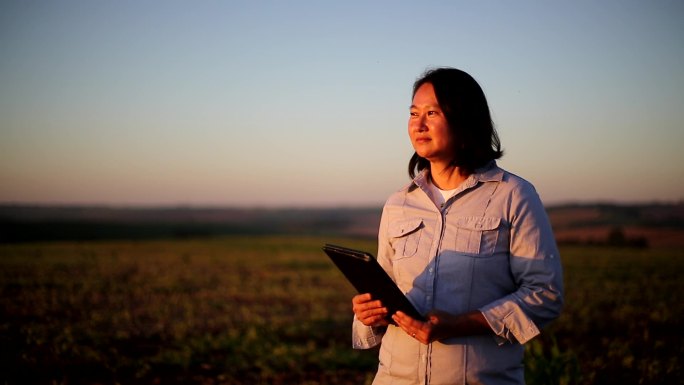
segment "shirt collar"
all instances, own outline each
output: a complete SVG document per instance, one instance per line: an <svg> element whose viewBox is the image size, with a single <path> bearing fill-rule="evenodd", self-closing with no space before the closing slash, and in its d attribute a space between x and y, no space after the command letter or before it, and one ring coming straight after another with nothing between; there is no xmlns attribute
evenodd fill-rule
<svg viewBox="0 0 684 385"><path fill-rule="evenodd" d="M479 168L465 180L461 186L465 189L475 186L478 182L502 182L504 173L502 169L498 167L495 160L492 160L482 167ZM411 190L419 187L424 190L427 190L429 182L429 169L426 168L419 173L414 179L412 183Z"/></svg>
<svg viewBox="0 0 684 385"><path fill-rule="evenodd" d="M501 168L498 167L496 161L492 160L482 167L475 170L474 174L470 177L475 177L477 181L484 182L500 182L503 180L504 172Z"/></svg>

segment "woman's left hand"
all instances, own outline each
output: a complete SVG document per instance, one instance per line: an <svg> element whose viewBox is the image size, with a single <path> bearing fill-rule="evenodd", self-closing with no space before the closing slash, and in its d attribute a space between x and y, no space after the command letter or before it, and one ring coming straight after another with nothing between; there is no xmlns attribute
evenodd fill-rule
<svg viewBox="0 0 684 385"><path fill-rule="evenodd" d="M434 341L441 340L446 338L491 333L491 329L481 312L475 311L458 315L454 315L443 311L434 310L426 316L427 321L423 322L415 319L398 310L392 317L395 323L400 327L409 335L424 344L428 344Z"/></svg>
<svg viewBox="0 0 684 385"><path fill-rule="evenodd" d="M423 322L415 319L398 310L392 317L396 324L408 334L423 344L428 344L433 341L448 337L447 334L445 324L450 317L454 317L449 314L444 312L438 311L431 312L427 317L427 321Z"/></svg>

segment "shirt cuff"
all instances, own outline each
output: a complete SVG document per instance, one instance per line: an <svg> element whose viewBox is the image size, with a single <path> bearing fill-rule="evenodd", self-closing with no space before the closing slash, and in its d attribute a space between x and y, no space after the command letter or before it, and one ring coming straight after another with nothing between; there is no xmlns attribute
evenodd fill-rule
<svg viewBox="0 0 684 385"><path fill-rule="evenodd" d="M517 343L524 344L541 333L535 324L522 310L518 305L509 300L495 302L479 309L487 321L490 327L495 332L495 339L498 345L502 345L506 343Z"/></svg>
<svg viewBox="0 0 684 385"><path fill-rule="evenodd" d="M374 327L363 325L355 316L352 326L352 347L355 349L369 349L379 345L386 330L386 327Z"/></svg>

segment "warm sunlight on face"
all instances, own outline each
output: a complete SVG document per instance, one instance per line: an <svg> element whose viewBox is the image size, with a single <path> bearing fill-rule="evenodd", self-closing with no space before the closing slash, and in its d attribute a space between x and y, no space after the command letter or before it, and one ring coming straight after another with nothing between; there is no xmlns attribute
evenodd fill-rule
<svg viewBox="0 0 684 385"><path fill-rule="evenodd" d="M410 108L410 116L408 124L409 135L414 149L418 155L428 160L432 163L437 162L450 162L453 158L452 136L446 119L440 107L435 94L433 85L428 82L419 87L414 96L412 104Z"/></svg>

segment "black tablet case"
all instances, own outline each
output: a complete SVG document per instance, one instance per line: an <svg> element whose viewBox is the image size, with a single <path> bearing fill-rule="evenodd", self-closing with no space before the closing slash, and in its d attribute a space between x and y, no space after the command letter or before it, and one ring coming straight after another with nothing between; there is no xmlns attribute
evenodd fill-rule
<svg viewBox="0 0 684 385"><path fill-rule="evenodd" d="M418 320L424 321L425 319L415 308L371 254L361 251L334 245L327 244L322 248L359 294L370 293L373 299L379 299L388 310L387 320L392 323L391 315L399 310Z"/></svg>

